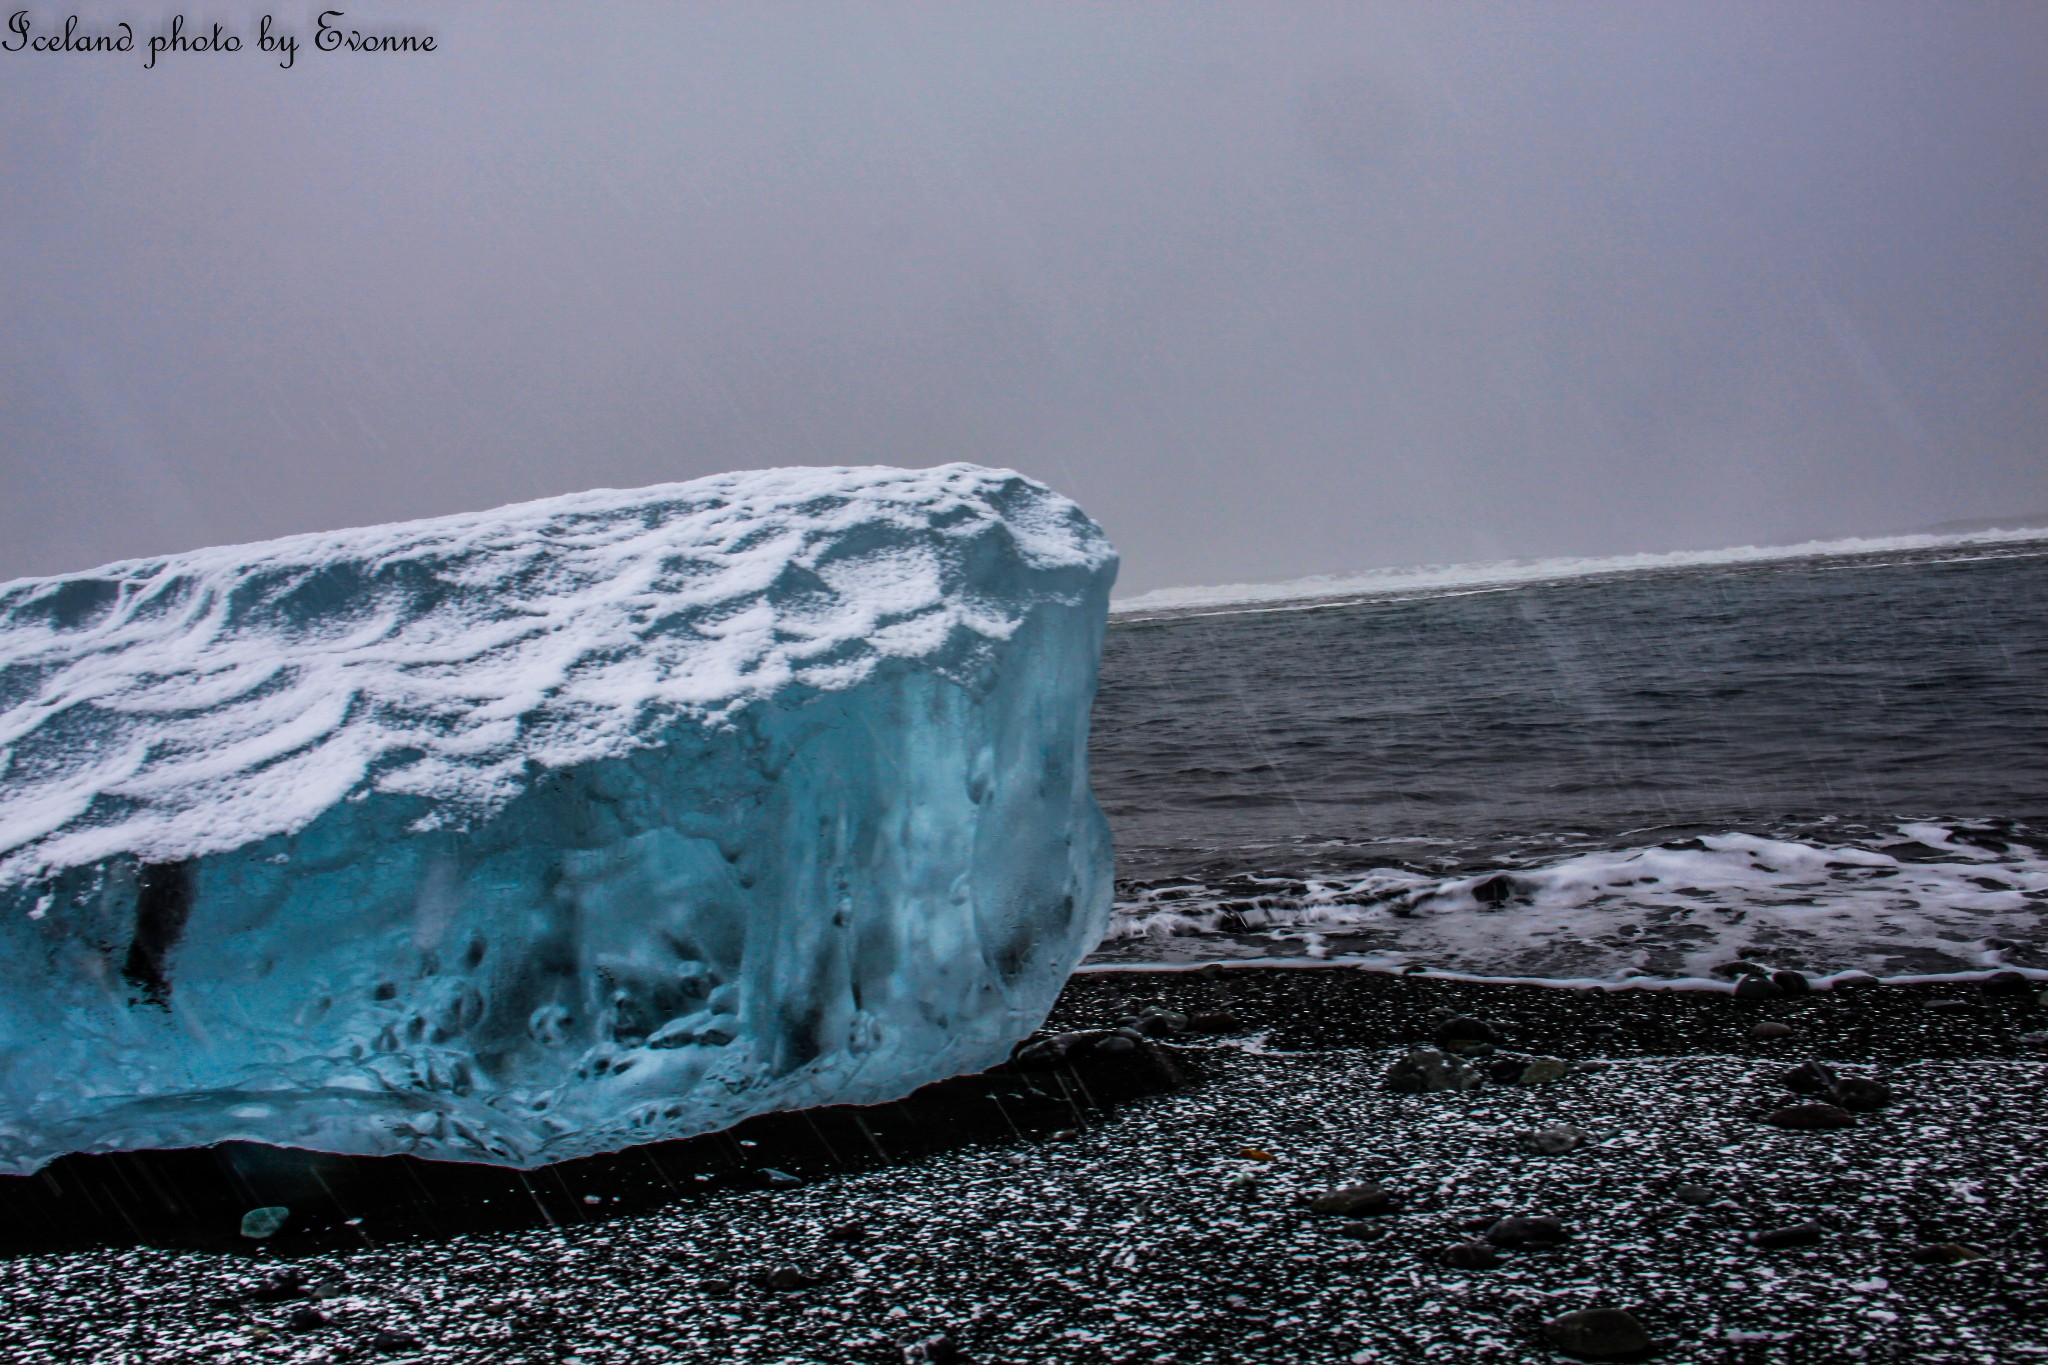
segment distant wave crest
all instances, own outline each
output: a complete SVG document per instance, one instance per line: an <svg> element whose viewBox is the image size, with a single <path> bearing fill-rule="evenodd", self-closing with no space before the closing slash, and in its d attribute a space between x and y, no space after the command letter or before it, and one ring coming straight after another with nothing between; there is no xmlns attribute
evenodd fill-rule
<svg viewBox="0 0 2048 1365"><path fill-rule="evenodd" d="M2048 527L1949 534L1918 534L1808 542L1783 546L1741 546L1714 550L1502 561L1378 569L1347 575L1323 575L1273 583L1245 583L1160 589L1112 602L1111 613L1117 617L1188 614L1213 609L1250 610L1305 608L1349 600L1458 592L1635 572L1987 546L2048 542Z"/></svg>

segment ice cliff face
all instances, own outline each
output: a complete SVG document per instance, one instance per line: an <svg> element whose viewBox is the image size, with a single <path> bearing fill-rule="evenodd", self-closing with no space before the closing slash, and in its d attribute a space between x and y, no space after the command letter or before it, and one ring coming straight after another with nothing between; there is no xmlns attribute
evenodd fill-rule
<svg viewBox="0 0 2048 1365"><path fill-rule="evenodd" d="M1087 721L1115 557L1099 529L1069 501L1018 475L957 464L938 469L765 470L629 492L601 491L464 516L212 550L0 586L0 1170L28 1171L62 1152L246 1139L361 1154L395 1152L526 1165L726 1126L763 1109L887 1099L938 1077L991 1064L1041 1020L1070 968L1099 939L1109 911L1109 836L1086 780Z"/></svg>

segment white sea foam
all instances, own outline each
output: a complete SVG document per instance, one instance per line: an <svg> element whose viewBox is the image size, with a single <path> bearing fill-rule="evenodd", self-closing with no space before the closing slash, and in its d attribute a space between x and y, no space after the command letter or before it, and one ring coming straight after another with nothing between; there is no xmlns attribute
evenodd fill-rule
<svg viewBox="0 0 2048 1365"><path fill-rule="evenodd" d="M1349 575L1324 575L1273 583L1247 583L1158 589L1112 602L1113 617L1130 618L1223 611L1305 608L1352 600L1476 591L1596 576L1699 567L1730 566L1797 560L2048 542L2048 529L2034 528L1938 535L1922 534L1820 541L1784 546L1748 546L1699 551L1501 561L1377 569Z"/></svg>
<svg viewBox="0 0 2048 1365"><path fill-rule="evenodd" d="M1247 878L1225 889L1189 884L1154 886L1117 905L1109 934L1090 962L1100 966L1248 958L1345 959L1393 970L1417 966L1467 975L1556 980L1699 977L1736 958L1823 972L1855 969L1886 976L1983 970L2026 959L2048 945L2048 857L2009 836L1965 825L1907 824L1886 840L1833 844L1729 833L1664 845L1589 852L1507 872L1443 879L1393 867L1330 879Z"/></svg>

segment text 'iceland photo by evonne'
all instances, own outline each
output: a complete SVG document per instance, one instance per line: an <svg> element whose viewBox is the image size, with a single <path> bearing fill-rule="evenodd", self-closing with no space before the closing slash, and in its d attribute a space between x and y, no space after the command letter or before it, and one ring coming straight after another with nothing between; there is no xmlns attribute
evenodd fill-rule
<svg viewBox="0 0 2048 1365"><path fill-rule="evenodd" d="M0 317L0 1200L0 1361L198 1362L1114 1362L1984 1363L2048 1359L2048 1202L2036 1173L2048 1093L2048 282L2048 11L1876 4L1141 6L190 4L144 0L0 14Z"/></svg>

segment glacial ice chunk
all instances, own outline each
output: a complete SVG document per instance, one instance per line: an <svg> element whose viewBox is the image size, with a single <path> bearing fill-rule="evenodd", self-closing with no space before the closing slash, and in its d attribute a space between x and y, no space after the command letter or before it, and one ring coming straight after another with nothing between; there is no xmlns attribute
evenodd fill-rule
<svg viewBox="0 0 2048 1365"><path fill-rule="evenodd" d="M0 585L0 1171L29 1172L61 1153L245 1140L349 1153L404 1153L525 1166L723 1127L762 1110L894 1098L925 1082L994 1063L1043 1019L1069 970L1103 933L1109 909L1109 833L1086 780L1087 724L1116 554L1072 502L1019 475L958 464L940 469L772 469L633 491L598 491L469 515L209 550Z"/></svg>

